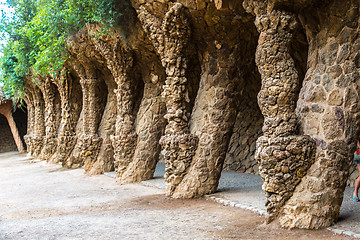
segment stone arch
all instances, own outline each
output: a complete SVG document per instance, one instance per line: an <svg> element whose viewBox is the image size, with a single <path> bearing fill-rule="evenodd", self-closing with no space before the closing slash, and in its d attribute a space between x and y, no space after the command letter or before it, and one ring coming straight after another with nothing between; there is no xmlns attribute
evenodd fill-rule
<svg viewBox="0 0 360 240"><path fill-rule="evenodd" d="M15 142L13 137L11 131L10 127L6 118L3 114L0 114L0 125L2 133L1 137L0 146L0 151L1 153L4 152L16 151L17 150Z"/></svg>

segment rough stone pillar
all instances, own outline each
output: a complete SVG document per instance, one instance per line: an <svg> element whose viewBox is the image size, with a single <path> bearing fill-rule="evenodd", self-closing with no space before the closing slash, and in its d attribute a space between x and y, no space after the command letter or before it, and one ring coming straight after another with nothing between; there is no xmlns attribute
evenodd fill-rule
<svg viewBox="0 0 360 240"><path fill-rule="evenodd" d="M134 92L133 92L135 83L133 79L130 78L129 73L133 66L133 54L130 50L123 47L120 39L109 37L105 39L97 39L93 38L94 43L96 48L106 60L107 66L115 80L117 87L114 91L116 98L116 114L115 133L110 137L114 152L114 165L118 181L123 182L122 176L133 159L134 152L136 147L137 137L135 130L135 120L136 116L134 113ZM95 26L88 25L89 29L88 31L99 31L97 27L90 29Z"/></svg>
<svg viewBox="0 0 360 240"><path fill-rule="evenodd" d="M238 96L237 91L243 83L242 79L239 75L232 77L230 73L235 67L238 51L234 50L231 54L224 50L219 50L210 54L207 51L203 56L203 69L209 69L211 64L216 65L216 74L206 71L202 73L200 85L204 87L199 89L195 102L190 122L191 132L199 138L198 145L196 151L186 175L178 186L174 192L173 197L180 198L186 198L201 197L207 194L216 192L232 130L236 119L236 107L235 100Z"/></svg>
<svg viewBox="0 0 360 240"><path fill-rule="evenodd" d="M42 84L42 88L45 104L45 133L44 146L40 155L39 158L45 160L49 160L55 152L57 144L57 139L58 121L56 118L56 108L55 104L56 92L55 85L53 85L49 77L44 80Z"/></svg>
<svg viewBox="0 0 360 240"><path fill-rule="evenodd" d="M177 187L183 179L195 153L198 141L196 137L191 134L189 128L189 122L190 114L187 109L187 102L189 101L188 92L186 85L187 80L186 76L187 62L184 52L190 37L190 26L182 4L176 3L166 14L160 27L159 20L148 12L145 7L141 6L138 12L140 21L141 21L144 29L149 35L150 39L157 50L161 58L162 64L166 70L167 77L163 89L163 96L166 103L167 113L165 117L168 121L165 131L165 135L161 138L160 143L162 147L162 153L165 159L166 169L165 177L167 185L167 196L173 196Z"/></svg>
<svg viewBox="0 0 360 240"><path fill-rule="evenodd" d="M0 106L0 114L4 115L8 122L14 139L18 150L20 152L24 152L24 147L20 136L15 122L12 114L13 110L13 104L11 100L8 100Z"/></svg>
<svg viewBox="0 0 360 240"><path fill-rule="evenodd" d="M25 95L24 98L27 105L28 121L27 129L27 133L24 137L24 140L27 147L27 152L30 154L32 151L32 140L31 140L34 130L34 110L32 93L28 90L30 89L26 89Z"/></svg>
<svg viewBox="0 0 360 240"><path fill-rule="evenodd" d="M131 72L134 68L133 57L134 53L126 47L125 43L118 37L108 36L103 39L92 38L96 48L107 61L107 66L114 78L118 88L114 91L117 99L117 113L115 134L111 137L115 153L115 167L117 174L117 180L122 183L137 182L152 178L158 160L159 150L159 139L164 126L164 122L162 118L163 109L158 88L158 81L149 81L149 83L145 83L144 92L138 112L135 108L137 91L142 90L142 83L140 79L132 77ZM89 31L93 32L100 31L95 25L88 25ZM135 123L137 116L139 119L137 124ZM149 65L154 64L146 62ZM143 76L143 80L147 76ZM140 135L136 134L140 131ZM112 35L117 36L117 34Z"/></svg>
<svg viewBox="0 0 360 240"><path fill-rule="evenodd" d="M134 103L132 96L131 81L128 77L128 75L125 71L122 76L115 78L118 87L115 91L116 96L117 100L117 117L115 135L111 137L111 138L115 153L115 161L114 165L117 173L117 178L121 181L122 176L125 171L132 160L136 146L137 135L134 127L135 117L132 112Z"/></svg>
<svg viewBox="0 0 360 240"><path fill-rule="evenodd" d="M69 40L67 44L72 55L71 65L79 77L83 97L82 112L82 126L76 126L81 128L81 133L78 137L77 143L66 165L71 168L76 168L84 165L87 173L89 169L91 169L98 156L103 139L100 137L98 132L100 123L104 112L104 107L107 95L105 81L103 81L102 62L101 56L92 43L87 32L85 30L79 32L71 38Z"/></svg>
<svg viewBox="0 0 360 240"><path fill-rule="evenodd" d="M76 143L77 138L76 137L75 128L77 120L78 120L81 107L81 90L77 88L74 82L74 78L64 71L63 71L58 78L56 78L54 82L57 85L60 96L61 104L61 119L58 133L57 142L57 146L55 154L51 157L50 162L54 163L61 162L64 164L70 155Z"/></svg>
<svg viewBox="0 0 360 240"><path fill-rule="evenodd" d="M85 165L85 167L92 162L96 160L98 154L102 139L97 134L99 119L97 114L99 106L98 107L96 96L96 89L97 79L80 78L80 83L82 88L83 96L83 131L79 140L78 138L80 148L82 160ZM72 161L72 164L82 164L81 162L77 163Z"/></svg>
<svg viewBox="0 0 360 240"><path fill-rule="evenodd" d="M264 181L263 187L267 200L266 205L269 216L267 221L269 222L277 218L281 209L285 203L292 195L296 187L304 176L314 160L314 153L315 143L307 136L296 136L297 121L295 110L299 87L299 83L298 74L293 60L289 52L289 48L292 37L292 32L295 28L297 24L296 18L293 14L282 11L271 10L271 12L261 11L256 11L256 17L255 24L260 34L256 54L256 61L262 80L262 85L261 90L258 95L258 102L261 110L264 116L263 137L258 138L257 145L256 157L259 163L259 171Z"/></svg>
<svg viewBox="0 0 360 240"><path fill-rule="evenodd" d="M35 86L34 87L34 105L33 103L34 109L34 133L32 137L32 145L33 151L30 153L37 158L40 154L43 147L44 141L45 131L44 110L44 101L43 96L39 88Z"/></svg>
<svg viewBox="0 0 360 240"><path fill-rule="evenodd" d="M161 99L160 88L151 82L149 83L146 82L144 88L144 94L138 111L137 120L136 131L138 134L136 148L131 162L122 176L121 182L138 182L152 178L159 158L160 148L159 141L163 133L165 126L165 120L163 117L165 111L165 107Z"/></svg>
<svg viewBox="0 0 360 240"><path fill-rule="evenodd" d="M105 172L114 171L114 152L111 139L111 135L115 134L116 116L116 107L117 103L116 98L114 91L116 83L112 81L114 80L110 76L106 79L106 83L108 91L106 105L104 111L98 131L99 135L102 139L102 141L97 160L90 165L85 170L86 173L90 175L98 174L102 174Z"/></svg>
<svg viewBox="0 0 360 240"><path fill-rule="evenodd" d="M315 140L317 146L316 151L316 159L301 182L297 187L292 197L288 200L283 208L279 218L281 225L288 228L307 228L316 229L330 226L337 220L342 202L347 179L349 175L349 167L353 162L353 154L360 131L359 70L359 46L360 38L358 34L359 23L357 14L353 14L355 9L359 8L359 1L334 1L328 8L315 9L313 14L319 14L317 22L304 20L303 24L309 37L309 50L308 67L298 101L297 111L300 122L300 129L303 133L308 134ZM311 32L315 25L318 30ZM336 35L332 30L337 28Z"/></svg>

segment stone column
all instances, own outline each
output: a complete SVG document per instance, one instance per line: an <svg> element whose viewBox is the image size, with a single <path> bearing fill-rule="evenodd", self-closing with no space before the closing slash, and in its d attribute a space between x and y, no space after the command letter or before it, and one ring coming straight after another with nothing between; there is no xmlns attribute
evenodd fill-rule
<svg viewBox="0 0 360 240"><path fill-rule="evenodd" d="M27 133L24 137L24 140L27 147L27 152L30 154L32 151L32 140L31 140L34 130L34 113L33 98L31 93L28 88L26 90L24 98L27 105L28 120L27 127Z"/></svg>
<svg viewBox="0 0 360 240"><path fill-rule="evenodd" d="M20 136L15 122L12 114L13 110L13 104L11 100L9 100L1 105L0 108L0 114L4 115L8 122L16 145L19 152L24 152L24 147Z"/></svg>
<svg viewBox="0 0 360 240"><path fill-rule="evenodd" d="M45 104L45 133L44 146L40 155L39 158L45 160L49 160L54 153L56 149L57 143L56 139L57 135L58 122L56 118L56 109L55 102L56 92L55 85L51 84L51 80L49 77L43 80L42 88Z"/></svg>
<svg viewBox="0 0 360 240"><path fill-rule="evenodd" d="M176 189L183 179L195 153L198 141L196 137L191 134L189 128L189 122L190 114L187 109L187 103L189 100L186 85L187 80L186 75L187 63L184 52L190 37L190 28L188 20L184 12L185 10L182 4L176 3L166 14L160 27L159 20L153 16L142 6L139 10L139 18L143 25L144 30L148 33L161 58L162 64L166 71L167 78L163 87L163 97L166 103L167 112L165 117L168 121L165 131L165 135L161 138L160 143L162 147L162 153L165 159L166 168L166 172L165 176L168 196L173 196Z"/></svg>
<svg viewBox="0 0 360 240"><path fill-rule="evenodd" d="M216 74L212 74L206 71L202 73L200 85L201 87L198 92L190 121L191 133L197 136L199 140L196 151L186 175L178 186L174 192L173 197L180 198L186 198L201 197L207 194L216 192L218 185L231 134L236 118L237 111L235 101L237 96L237 91L244 82L240 76L232 77L230 73L235 68L234 64L239 63L235 60L238 56L238 51L230 52L226 50L219 50L211 53L206 52L203 56L203 69L209 69L211 63L217 66Z"/></svg>
<svg viewBox="0 0 360 240"><path fill-rule="evenodd" d="M79 93L77 90L74 83L74 79L67 73L61 71L60 77L56 78L54 82L57 85L60 96L61 104L61 118L57 140L57 148L55 154L51 157L50 162L54 163L61 162L64 164L70 155L75 145L77 140L75 130L76 123L79 117L79 112L81 108L81 90ZM79 97L74 98L75 95L80 95L80 99L76 99Z"/></svg>
<svg viewBox="0 0 360 240"><path fill-rule="evenodd" d="M157 85L151 82L145 82L143 97L138 112L136 122L137 122L136 131L138 134L136 146L132 160L123 174L121 180L122 183L138 182L152 178L155 171L156 165L159 159L160 147L159 141L163 133L165 126L165 119L163 118L165 110L165 107L161 97L159 86L162 86L161 82Z"/></svg>
<svg viewBox="0 0 360 240"><path fill-rule="evenodd" d="M76 72L80 79L81 90L82 94L82 121L81 132L78 136L77 142L69 158L62 164L69 168L77 168L84 165L87 170L88 166L92 164L97 158L102 140L97 133L102 114L98 114L104 109L100 106L99 91L99 81L97 77L97 70L87 56L77 54L77 58L72 59L72 67ZM89 45L83 44L84 42L79 43L73 40L70 45L73 51L88 51L90 50L81 48Z"/></svg>
<svg viewBox="0 0 360 240"><path fill-rule="evenodd" d="M136 146L137 135L134 127L135 117L132 112L134 103L132 96L131 82L126 72L124 72L122 76L117 77L115 80L118 86L115 92L117 100L117 117L115 135L111 137L111 138L115 153L115 161L114 165L117 173L117 178L121 181L122 176L125 171L132 160Z"/></svg>
<svg viewBox="0 0 360 240"><path fill-rule="evenodd" d="M117 99L117 110L116 129L114 134L111 138L115 153L115 167L117 174L117 180L122 183L137 182L152 178L158 160L159 150L159 140L164 124L162 117L162 110L159 106L158 100L160 100L159 91L151 91L158 87L156 82L145 83L144 92L138 112L137 114L134 109L136 99L134 99L135 92L133 91L143 83L138 81L138 79L132 79L131 74L133 67L133 52L127 48L125 44L120 38L107 36L102 39L93 38L96 48L106 60L107 66L114 78L118 88L114 91ZM137 126L138 131L135 127L136 116L144 117L145 114L142 110L146 111L148 115L146 121L140 121ZM89 31L94 32L99 31L96 25L88 25ZM138 136L137 131L141 132L141 136ZM117 36L116 33L111 36Z"/></svg>
<svg viewBox="0 0 360 240"><path fill-rule="evenodd" d="M298 74L293 60L289 52L289 46L292 39L292 32L295 28L297 24L296 17L292 14L282 11L273 10L270 12L258 12L256 16L255 24L260 34L256 54L256 61L262 80L262 88L258 95L258 102L261 110L264 116L263 136L258 139L257 146L256 157L259 163L259 172L264 181L263 188L267 198L266 207L269 215L268 222L276 219L284 204L292 195L296 187L307 172L308 169L314 161L315 145L309 136L296 136L297 121L295 110L299 87L299 83Z"/></svg>
<svg viewBox="0 0 360 240"><path fill-rule="evenodd" d="M85 164L85 168L87 168L87 165L96 160L98 154L102 139L97 134L99 119L97 114L99 106L98 107L96 96L96 89L97 79L86 78L82 77L80 80L81 85L83 94L83 131L79 141L81 161ZM73 163L71 164L82 164L80 163Z"/></svg>
<svg viewBox="0 0 360 240"><path fill-rule="evenodd" d="M110 137L114 152L114 165L118 181L122 182L121 178L123 174L132 160L136 146L137 136L135 129L135 119L134 108L133 89L135 84L129 76L129 72L133 66L133 55L131 51L123 47L119 38L113 37L117 35L114 33L111 37L109 36L104 39L91 38L95 46L102 56L106 60L107 66L115 80L117 87L114 91L116 98L116 113L115 132ZM89 32L98 32L100 31L97 26L87 25ZM107 93L112 95L114 93Z"/></svg>
<svg viewBox="0 0 360 240"><path fill-rule="evenodd" d="M37 157L39 156L43 147L44 141L45 131L44 110L44 101L43 96L39 88L35 86L34 87L34 134L32 138L33 149L32 156L33 154L36 158Z"/></svg>
<svg viewBox="0 0 360 240"><path fill-rule="evenodd" d="M343 199L343 195L349 174L349 166L354 165L353 154L360 131L359 61L359 46L360 38L358 34L358 15L353 15L353 10L359 8L359 2L345 1L336 1L327 9L315 9L319 15L318 22L311 20L302 22L307 31L315 26L319 31L308 33L309 43L308 68L299 97L297 109L300 125L300 129L303 133L309 134L317 144L315 161L296 189L291 199L287 201L280 215L279 220L281 225L288 228L306 228L315 229L329 227L337 221ZM336 35L331 31L337 28ZM336 18L345 19L337 22ZM356 168L356 177L359 172Z"/></svg>

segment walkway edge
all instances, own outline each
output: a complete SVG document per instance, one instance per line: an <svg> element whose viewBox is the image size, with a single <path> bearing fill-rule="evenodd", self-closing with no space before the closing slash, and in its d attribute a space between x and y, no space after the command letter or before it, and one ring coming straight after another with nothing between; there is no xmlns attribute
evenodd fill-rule
<svg viewBox="0 0 360 240"><path fill-rule="evenodd" d="M334 228L330 227L326 229L330 231L331 231L336 234L341 235L346 235L352 237L359 238L360 240L360 234L355 233L355 232L339 229Z"/></svg>

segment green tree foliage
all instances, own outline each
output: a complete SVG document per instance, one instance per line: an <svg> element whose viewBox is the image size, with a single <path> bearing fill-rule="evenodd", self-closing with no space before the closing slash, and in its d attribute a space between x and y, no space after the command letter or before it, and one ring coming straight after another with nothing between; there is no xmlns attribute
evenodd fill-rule
<svg viewBox="0 0 360 240"><path fill-rule="evenodd" d="M15 0L7 0L8 5L14 9L14 13L11 17L3 15L0 24L1 39L7 39L7 44L2 49L2 55L0 65L0 82L2 82L5 92L9 95L17 95L21 96L24 90L24 78L28 76L31 70L36 74L46 75L49 74L55 75L63 68L64 64L69 57L66 48L66 39L80 29L87 23L101 23L105 30L115 27L119 22L123 11L127 10L128 1L124 0Z"/></svg>

